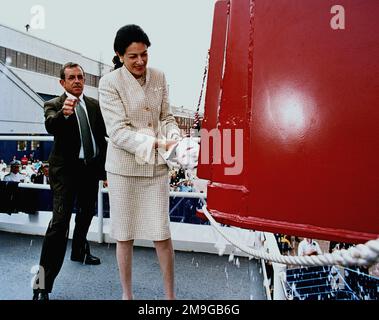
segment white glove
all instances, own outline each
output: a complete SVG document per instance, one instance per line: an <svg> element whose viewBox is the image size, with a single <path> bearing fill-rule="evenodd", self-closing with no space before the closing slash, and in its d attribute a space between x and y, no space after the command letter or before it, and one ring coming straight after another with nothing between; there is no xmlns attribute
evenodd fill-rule
<svg viewBox="0 0 379 320"><path fill-rule="evenodd" d="M183 169L193 169L197 167L198 163L199 153L200 147L198 142L196 138L187 137L185 138L179 142L176 148L176 155L177 161Z"/></svg>
<svg viewBox="0 0 379 320"><path fill-rule="evenodd" d="M170 167L174 167L178 168L180 167L184 169L193 169L197 167L200 147L199 144L199 139L188 137L186 137L173 146L164 154L164 158Z"/></svg>

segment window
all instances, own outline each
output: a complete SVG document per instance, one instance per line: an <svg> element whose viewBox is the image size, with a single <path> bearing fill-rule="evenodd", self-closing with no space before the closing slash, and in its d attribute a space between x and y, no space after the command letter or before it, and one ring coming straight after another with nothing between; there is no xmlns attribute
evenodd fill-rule
<svg viewBox="0 0 379 320"><path fill-rule="evenodd" d="M88 84L91 86L93 86L93 75L92 74L88 74L88 78L89 78Z"/></svg>
<svg viewBox="0 0 379 320"><path fill-rule="evenodd" d="M26 69L27 65L27 55L25 53L17 52L17 68Z"/></svg>
<svg viewBox="0 0 379 320"><path fill-rule="evenodd" d="M96 76L95 75L91 75L91 83L92 87L96 87Z"/></svg>
<svg viewBox="0 0 379 320"><path fill-rule="evenodd" d="M40 141L31 141L31 151L35 151L35 150L39 149L40 145Z"/></svg>
<svg viewBox="0 0 379 320"><path fill-rule="evenodd" d="M46 68L46 60L40 58L36 58L37 60L37 72L40 73L45 74Z"/></svg>
<svg viewBox="0 0 379 320"><path fill-rule="evenodd" d="M17 144L17 151L26 151L27 149L27 141L18 141Z"/></svg>
<svg viewBox="0 0 379 320"><path fill-rule="evenodd" d="M95 85L95 80L94 78L95 76L91 74L87 73L85 73L85 83L86 85L94 87Z"/></svg>
<svg viewBox="0 0 379 320"><path fill-rule="evenodd" d="M0 46L0 61L4 63L5 63L6 55L6 50L5 48Z"/></svg>
<svg viewBox="0 0 379 320"><path fill-rule="evenodd" d="M88 73L85 73L85 85L94 87L98 87L99 77Z"/></svg>
<svg viewBox="0 0 379 320"><path fill-rule="evenodd" d="M27 55L27 65L26 69L32 71L36 72L37 70L37 58L33 56L29 55Z"/></svg>
<svg viewBox="0 0 379 320"><path fill-rule="evenodd" d="M58 63L54 63L54 75L59 78L60 78L60 71L62 67L62 65Z"/></svg>
<svg viewBox="0 0 379 320"><path fill-rule="evenodd" d="M47 61L46 59L46 74L52 76L56 75L55 74L55 67L54 62L50 61Z"/></svg>
<svg viewBox="0 0 379 320"><path fill-rule="evenodd" d="M85 79L85 85L89 85L89 74L88 73L84 73Z"/></svg>
<svg viewBox="0 0 379 320"><path fill-rule="evenodd" d="M11 49L6 48L6 61L9 61L9 65L12 66L16 67L17 65L17 52Z"/></svg>
<svg viewBox="0 0 379 320"><path fill-rule="evenodd" d="M58 63L40 58L0 46L0 61L14 67L25 69L30 71L48 75L60 78L60 72L62 65ZM85 84L94 87L98 87L100 77L98 76L87 73L85 73Z"/></svg>

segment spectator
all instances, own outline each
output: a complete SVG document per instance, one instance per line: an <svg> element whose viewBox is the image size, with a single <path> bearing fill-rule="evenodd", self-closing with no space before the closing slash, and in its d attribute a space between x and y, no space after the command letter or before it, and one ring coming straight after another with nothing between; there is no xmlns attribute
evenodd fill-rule
<svg viewBox="0 0 379 320"><path fill-rule="evenodd" d="M182 181L182 182L179 187L179 191L182 192L191 192L193 191L192 188L191 182L190 182L186 180Z"/></svg>
<svg viewBox="0 0 379 320"><path fill-rule="evenodd" d="M171 172L170 185L174 187L177 186L180 180L176 171L175 170Z"/></svg>
<svg viewBox="0 0 379 320"><path fill-rule="evenodd" d="M0 172L0 181L3 181L4 177L7 175L6 168L7 167L1 167Z"/></svg>
<svg viewBox="0 0 379 320"><path fill-rule="evenodd" d="M0 170L4 169L2 168L6 169L7 168L7 164L5 163L3 159L1 159L0 162Z"/></svg>
<svg viewBox="0 0 379 320"><path fill-rule="evenodd" d="M24 182L27 183L31 182L30 176L28 175L27 171L27 167L26 165L22 165L21 170L19 171L20 173L23 177Z"/></svg>
<svg viewBox="0 0 379 320"><path fill-rule="evenodd" d="M4 176L4 177L3 181L12 182L24 182L24 176L20 174L20 161L16 160L15 160L10 163L11 168L10 169L10 173Z"/></svg>
<svg viewBox="0 0 379 320"><path fill-rule="evenodd" d="M183 180L187 178L186 177L185 170L183 168L179 168L177 175L177 176L179 180Z"/></svg>
<svg viewBox="0 0 379 320"><path fill-rule="evenodd" d="M30 177L31 177L37 173L31 161L28 161L28 165L26 167L26 174Z"/></svg>
<svg viewBox="0 0 379 320"><path fill-rule="evenodd" d="M318 243L314 240L310 238L305 238L299 243L298 250L298 256L306 256L317 255L322 254L322 251Z"/></svg>
<svg viewBox="0 0 379 320"><path fill-rule="evenodd" d="M34 168L34 169L37 173L38 171L42 165L43 164L42 161L41 161L37 159L33 164Z"/></svg>
<svg viewBox="0 0 379 320"><path fill-rule="evenodd" d="M43 164L42 168L41 166L33 182L37 184L50 184L49 177L49 165L47 164Z"/></svg>
<svg viewBox="0 0 379 320"><path fill-rule="evenodd" d="M25 167L28 163L28 159L25 154L21 159L21 165L25 165Z"/></svg>
<svg viewBox="0 0 379 320"><path fill-rule="evenodd" d="M280 235L278 238L278 243L280 251L282 254L289 255L293 248L292 248L290 240L289 240L287 235L281 234Z"/></svg>

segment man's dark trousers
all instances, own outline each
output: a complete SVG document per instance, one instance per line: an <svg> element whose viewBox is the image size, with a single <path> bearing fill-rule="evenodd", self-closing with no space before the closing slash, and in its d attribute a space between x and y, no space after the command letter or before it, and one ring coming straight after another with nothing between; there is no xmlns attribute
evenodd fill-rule
<svg viewBox="0 0 379 320"><path fill-rule="evenodd" d="M97 197L99 181L94 168L91 164L86 165L83 160L77 160L72 166L54 167L50 167L50 183L53 194L53 216L49 224L44 240L41 254L40 265L43 269L45 280L44 284L45 288L48 292L52 292L53 283L61 268L64 260L66 250L69 231L69 225L75 201L77 210L75 221L75 226L72 243L72 256L82 257L89 252L86 243L86 236L94 214Z"/></svg>

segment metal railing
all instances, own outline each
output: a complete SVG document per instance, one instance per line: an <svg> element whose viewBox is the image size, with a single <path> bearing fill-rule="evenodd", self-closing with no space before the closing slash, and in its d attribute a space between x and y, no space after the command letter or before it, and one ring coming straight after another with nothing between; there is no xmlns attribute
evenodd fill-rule
<svg viewBox="0 0 379 320"><path fill-rule="evenodd" d="M97 206L98 230L98 242L103 244L104 240L103 235L104 207L104 203L103 198L104 194L108 193L108 188L103 188L103 181L99 181L98 201ZM170 197L175 197L195 199L206 199L206 194L202 193L194 192L170 192ZM50 190L50 185L48 184L21 183L20 183L18 185L19 188L32 189L46 190Z"/></svg>

